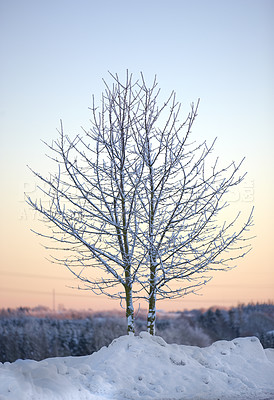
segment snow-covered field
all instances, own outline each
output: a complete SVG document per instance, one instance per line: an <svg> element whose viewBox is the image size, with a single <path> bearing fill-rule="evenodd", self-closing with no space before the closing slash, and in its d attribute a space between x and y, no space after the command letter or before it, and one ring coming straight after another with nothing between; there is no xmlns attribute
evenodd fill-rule
<svg viewBox="0 0 274 400"><path fill-rule="evenodd" d="M143 331L139 336L123 336L113 341L109 347L105 347L89 356L77 357L51 358L39 362L28 360L18 360L13 363L0 364L0 400L117 400L140 399L173 400L177 399L198 400L274 399L274 349L263 349L258 339L254 337L235 339L231 341L219 341L206 348L168 344L159 336L153 337Z"/></svg>

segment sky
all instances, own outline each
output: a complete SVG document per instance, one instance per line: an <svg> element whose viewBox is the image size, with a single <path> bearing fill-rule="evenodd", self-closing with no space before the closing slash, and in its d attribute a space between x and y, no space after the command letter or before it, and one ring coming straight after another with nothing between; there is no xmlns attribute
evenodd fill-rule
<svg viewBox="0 0 274 400"><path fill-rule="evenodd" d="M119 303L70 288L76 284L65 267L53 265L46 259L49 255L41 245L41 240L30 231L39 225L37 217L24 202L24 193L36 195L35 181L27 165L45 174L53 169L42 141L50 142L56 138L61 118L66 133L72 136L80 131L82 126L88 129L92 94L98 99L104 88L102 79L109 81L108 71L124 76L127 69L138 79L141 70L149 83L156 73L163 100L174 89L187 115L191 103L200 98L199 114L192 133L194 141L217 139L214 154L225 162L245 160L242 171L248 173L245 182L230 198L232 212L241 211L245 217L255 205L252 251L230 272L216 274L210 283L204 287L199 296L191 295L175 301L165 301L158 304L159 309L171 310L218 305L227 306L250 302L274 300L273 224L274 120L273 114L274 92L274 45L274 2L270 0L198 0L194 1L176 0L103 1L83 0L0 0L0 126L1 144L0 153L1 183L0 216L1 220L0 243L1 258L0 269L0 307L10 307L43 305L54 308L90 308L95 310L118 308Z"/></svg>

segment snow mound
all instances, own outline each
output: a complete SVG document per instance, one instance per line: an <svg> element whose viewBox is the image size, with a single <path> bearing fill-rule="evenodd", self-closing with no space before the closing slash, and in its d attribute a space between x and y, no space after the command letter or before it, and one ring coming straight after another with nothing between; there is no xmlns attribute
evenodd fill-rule
<svg viewBox="0 0 274 400"><path fill-rule="evenodd" d="M125 400L132 399L153 400L197 400L274 399L274 349L264 350L257 338L240 338L229 341L219 341L206 348L168 344L160 337L153 337L143 331L139 336L129 335L114 340L109 347L105 347L89 356L77 357L52 358L38 362L30 360L18 360L13 363L0 364L0 400Z"/></svg>

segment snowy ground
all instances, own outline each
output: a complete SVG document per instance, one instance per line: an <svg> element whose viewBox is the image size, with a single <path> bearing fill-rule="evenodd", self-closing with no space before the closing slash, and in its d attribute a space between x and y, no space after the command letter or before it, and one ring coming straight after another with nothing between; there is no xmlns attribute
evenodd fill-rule
<svg viewBox="0 0 274 400"><path fill-rule="evenodd" d="M170 344L166 344L161 337L152 337L143 331L139 336L123 336L113 341L109 348L105 347L90 356L57 358L47 359L39 362L28 360L18 360L13 363L0 364L0 400L126 400L130 399L155 400L199 400L274 399L274 349L264 350L256 337L240 338L229 341L219 341L206 348Z"/></svg>

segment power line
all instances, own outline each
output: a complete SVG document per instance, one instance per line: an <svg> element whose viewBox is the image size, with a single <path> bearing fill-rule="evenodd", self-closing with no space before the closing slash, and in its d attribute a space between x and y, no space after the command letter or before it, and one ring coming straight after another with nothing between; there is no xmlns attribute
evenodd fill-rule
<svg viewBox="0 0 274 400"><path fill-rule="evenodd" d="M0 287L0 291L8 292L25 293L43 295L48 295L52 296L52 290L51 292L45 291L27 290L23 289L14 289L4 288ZM97 295L82 295L65 293L59 292L55 292L55 295L61 296L74 297L96 298L97 298Z"/></svg>
<svg viewBox="0 0 274 400"><path fill-rule="evenodd" d="M19 273L4 271L0 271L0 275L11 276L29 278L47 279L56 280L60 280L64 281L71 280L75 280L78 278L66 278L55 276L42 275L34 274L23 273L19 272ZM274 289L273 285L271 286L246 285L224 284L209 284L210 288L219 288L223 287L230 288L243 288L250 287L248 288L268 289Z"/></svg>
<svg viewBox="0 0 274 400"><path fill-rule="evenodd" d="M24 273L19 273L3 271L0 271L0 275L11 276L20 277L45 279L60 280L64 281L65 280L74 280L73 278L69 278L57 277L45 275L32 274Z"/></svg>
<svg viewBox="0 0 274 400"><path fill-rule="evenodd" d="M206 303L217 304L226 303L230 304L235 303L235 298L230 300L225 299L216 300L218 299L197 299L187 300L183 298L181 299L172 300L172 303L176 302L180 302L184 304L189 303L199 303L208 304ZM18 293L23 293L53 296L53 292L43 291L28 290L20 289L12 289L4 288L0 287L0 291ZM99 296L97 295L82 295L57 292L54 291L54 297L57 296L73 297L92 298L96 298ZM246 300L245 301L249 302L255 300L250 298ZM236 300L240 303L244 301L245 300ZM159 304L159 310L161 307L161 301Z"/></svg>

